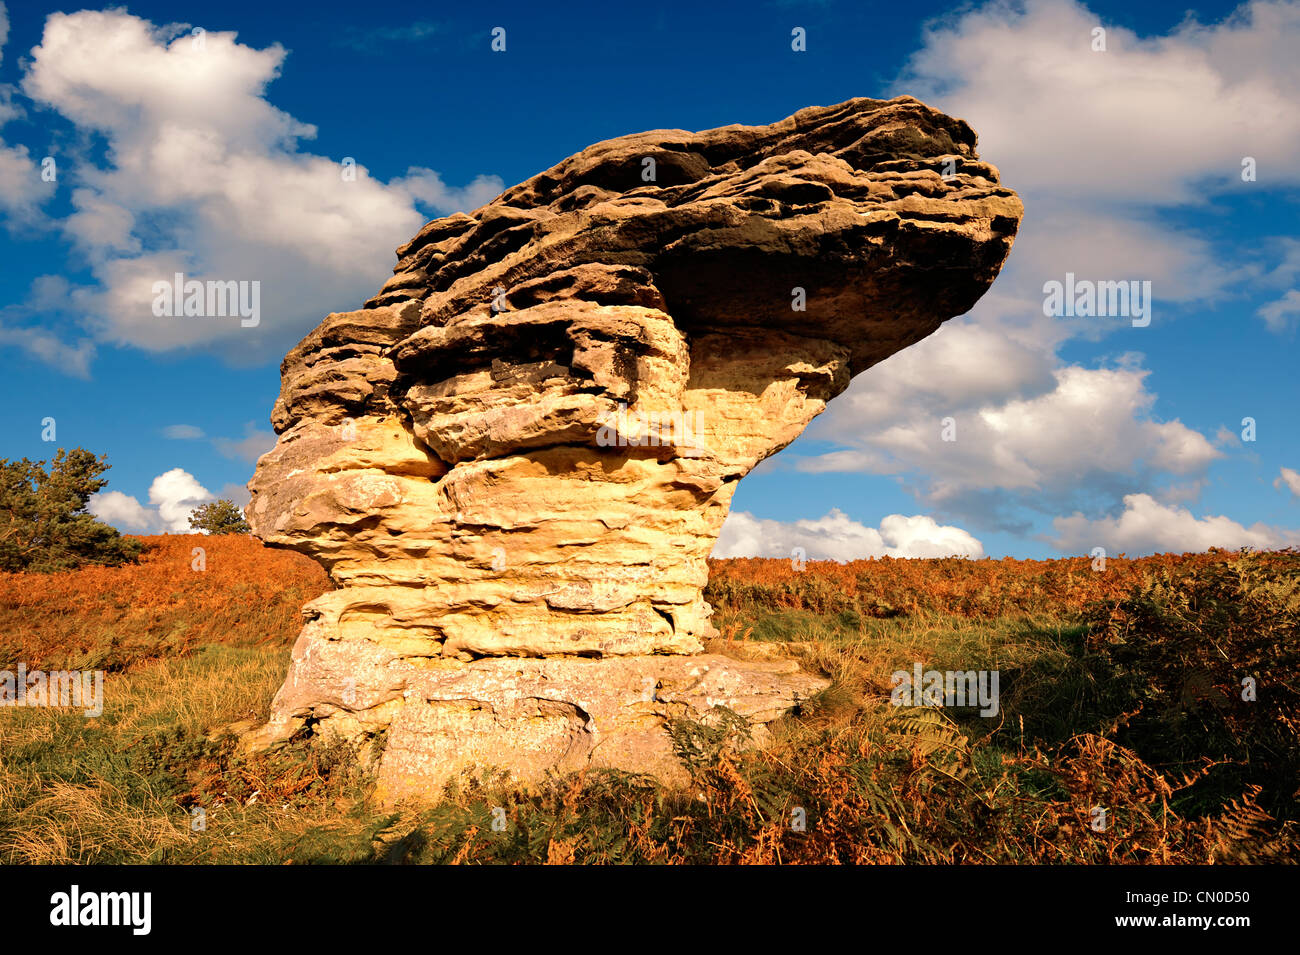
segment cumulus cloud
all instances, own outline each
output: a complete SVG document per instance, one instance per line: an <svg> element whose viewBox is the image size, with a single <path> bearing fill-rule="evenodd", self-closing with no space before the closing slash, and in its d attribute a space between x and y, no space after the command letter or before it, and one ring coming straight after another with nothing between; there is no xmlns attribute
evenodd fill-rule
<svg viewBox="0 0 1300 955"><path fill-rule="evenodd" d="M78 163L70 197L73 211L59 226L84 256L95 282L72 291L73 303L89 317L97 339L156 351L209 345L236 361L258 361L279 355L339 302L364 300L376 291L375 277L390 270L394 248L412 235L426 219L417 202L440 214L484 202L502 189L500 179L482 176L463 188L447 187L432 170L417 168L387 184L370 176L358 155L355 180L344 179L340 162L300 149L317 131L267 102L266 86L279 75L287 54L277 43L260 50L237 42L234 32L210 32L195 38L184 25L160 27L120 10L50 14L21 86L26 95L106 143L107 164ZM176 272L189 279L260 282L262 320L257 327L243 327L238 318L168 318L153 315L153 283L171 280Z"/></svg>
<svg viewBox="0 0 1300 955"><path fill-rule="evenodd" d="M852 384L813 425L815 435L830 439L851 439L884 431L895 423L915 417L928 418L941 411L944 416L960 408L985 406L1016 395L1045 393L1055 385L1052 369L1044 354L1045 341L1039 335L964 318L950 320L928 338L892 356L854 380Z"/></svg>
<svg viewBox="0 0 1300 955"><path fill-rule="evenodd" d="M1173 505L1163 505L1147 494L1131 494L1124 497L1122 514L1093 521L1078 513L1068 517L1058 517L1053 522L1056 537L1053 544L1066 553L1086 553L1099 546L1112 555L1120 553L1136 556L1160 552L1204 551L1212 547L1231 549L1247 547L1261 550L1300 546L1300 531L1273 527L1259 523L1246 527L1224 516L1195 517L1189 509Z"/></svg>
<svg viewBox="0 0 1300 955"><path fill-rule="evenodd" d="M937 331L936 364L927 370L921 344L883 362L820 417L812 434L852 448L800 459L796 466L807 472L866 470L879 474L913 474L912 488L928 505L987 518L991 491L1004 501L1051 512L1083 495L1113 493L1115 498L1155 473L1197 477L1222 454L1206 437L1176 420L1162 421L1151 415L1155 397L1144 385L1148 372L1129 363L1095 370L1069 365L1044 373L1013 343L984 336L978 326L962 323ZM999 396L998 379L990 367L1006 369L1010 389L1018 380L1027 396Z"/></svg>
<svg viewBox="0 0 1300 955"><path fill-rule="evenodd" d="M488 203L503 191L503 181L497 176L479 175L465 187L448 187L435 171L421 167L412 167L405 176L394 180L389 184L390 188L401 190L431 208L450 211L476 209Z"/></svg>
<svg viewBox="0 0 1300 955"><path fill-rule="evenodd" d="M37 162L31 155L27 147L22 145L8 145L0 138L0 216L8 227L30 226L41 221L39 206L53 193L53 184L44 180ZM8 84L0 84L0 127L9 122L22 116L24 112L13 102L14 89ZM0 2L0 62L3 62L3 49L8 38L9 23L6 6Z"/></svg>
<svg viewBox="0 0 1300 955"><path fill-rule="evenodd" d="M1300 290L1297 286L1297 280L1300 276L1300 239L1283 236L1274 238L1265 238L1260 243L1260 257L1263 261L1257 266L1252 279L1261 290L1280 290L1281 296L1266 303L1256 310L1256 315L1262 319L1269 331L1279 334L1287 333L1300 324ZM1266 267L1264 262L1273 262L1272 267Z"/></svg>
<svg viewBox="0 0 1300 955"><path fill-rule="evenodd" d="M40 221L39 207L52 192L52 187L42 180L40 167L30 154L26 146L21 145L9 146L0 140L0 212L8 226L30 226ZM4 115L6 105L4 92L0 90L0 122Z"/></svg>
<svg viewBox="0 0 1300 955"><path fill-rule="evenodd" d="M189 532L189 515L198 505L212 499L211 493L198 482L192 475L180 468L174 468L155 478L149 490L149 500L158 513L165 529L171 532Z"/></svg>
<svg viewBox="0 0 1300 955"><path fill-rule="evenodd" d="M90 497L87 510L100 520L112 525L122 531L153 532L159 528L159 517L157 513L145 507L135 498L118 491L102 491Z"/></svg>
<svg viewBox="0 0 1300 955"><path fill-rule="evenodd" d="M795 547L803 548L807 559L829 559L841 561L887 556L919 558L957 556L979 558L985 554L981 542L959 527L938 525L930 516L894 514L884 517L878 530L855 521L834 507L821 519L786 522L756 518L748 512L732 512L727 519L712 553L713 557L790 557Z"/></svg>
<svg viewBox="0 0 1300 955"><path fill-rule="evenodd" d="M1294 497L1300 498L1300 472L1290 468L1281 467L1279 476L1274 481L1274 488L1280 488L1286 487Z"/></svg>
<svg viewBox="0 0 1300 955"><path fill-rule="evenodd" d="M1169 211L1204 205L1233 191L1297 186L1300 170L1291 159L1300 148L1300 115L1292 106L1300 92L1300 74L1293 51L1300 45L1300 3L1250 2L1222 22L1206 25L1190 18L1165 35L1143 37L1104 19L1076 0L994 1L933 22L895 86L970 122L979 132L981 154L997 164L1007 182L1024 197L1027 212L1006 282L1028 295L1070 270L1083 279L1150 279L1158 305L1211 298L1255 271L1249 262L1235 262L1203 236L1164 216ZM1263 170L1255 184L1240 179L1245 156ZM1093 51L1093 30L1105 29L1106 50ZM1096 334L1097 324L1075 323L1074 334Z"/></svg>
<svg viewBox="0 0 1300 955"><path fill-rule="evenodd" d="M122 530L152 533L190 533L189 517L196 506L214 499L213 495L190 474L181 468L174 468L154 478L148 493L149 507L144 506L136 498L117 491L104 491L93 495L88 502L88 512Z"/></svg>
<svg viewBox="0 0 1300 955"><path fill-rule="evenodd" d="M1100 199L1143 205L1200 203L1206 183L1219 188L1239 186L1242 156L1251 156L1277 180L1300 183L1300 171L1292 160L1300 145L1300 115L1293 107L1300 76L1295 50L1300 44L1300 6L1291 2L1253 2L1217 25L1188 20L1166 35L1142 38L1071 0L1027 0L1022 4L995 2L939 22L926 31L924 42L900 81L968 120L980 133L981 146L1020 189L1095 203ZM1093 29L1106 29L1106 51L1093 51Z"/></svg>
<svg viewBox="0 0 1300 955"><path fill-rule="evenodd" d="M1270 239L1282 261L1267 276L1252 256L1216 244L1211 234L1189 227L1182 213L1243 189L1295 188L1300 170L1291 159L1300 149L1300 70L1292 53L1300 41L1300 4L1255 2L1216 25L1187 20L1169 33L1145 38L1107 21L1074 0L995 1L933 20L895 87L970 122L980 135L979 149L1025 201L1026 216L1006 269L971 313L859 376L812 427L808 436L832 443L826 453L797 462L804 471L856 471L899 476L925 506L966 525L1025 532L1027 507L1052 516L1082 507L1095 515L1119 508L1122 498L1171 476L1182 480L1171 498L1202 486L1206 469L1222 454L1204 434L1156 413L1157 393L1140 356L1154 332L1118 318L1056 318L1043 315L1044 282L1066 278L1151 281L1154 329L1188 305L1213 302L1245 290L1248 281L1263 287L1285 287L1300 269L1300 245ZM1061 361L1060 349L1076 339L1116 341L1118 357L1092 366ZM1261 317L1275 330L1293 320L1288 297L1261 308ZM1257 184L1241 182L1241 159L1249 154L1266 173ZM1106 28L1107 51L1092 52L1093 28ZM956 422L956 441L941 440L942 420Z"/></svg>

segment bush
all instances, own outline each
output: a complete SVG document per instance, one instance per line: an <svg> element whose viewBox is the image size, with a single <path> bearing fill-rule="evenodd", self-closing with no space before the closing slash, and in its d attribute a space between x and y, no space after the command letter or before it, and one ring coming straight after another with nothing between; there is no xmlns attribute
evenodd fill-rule
<svg viewBox="0 0 1300 955"><path fill-rule="evenodd" d="M1300 553L1284 552L1264 557L1248 554L1178 572L1164 570L1150 577L1121 601L1096 603L1084 615L1090 629L1087 651L1099 655L1110 673L1101 689L1103 714L1121 722L1118 738L1153 765L1189 770L1216 763L1196 790L1205 808L1221 805L1225 794L1241 792L1244 785L1261 786L1260 805L1294 818L1297 780L1300 776Z"/></svg>
<svg viewBox="0 0 1300 955"><path fill-rule="evenodd" d="M135 561L143 548L139 540L122 536L116 529L100 521L86 511L89 498L108 483L98 476L109 468L103 456L98 457L80 447L67 454L60 448L47 471L43 462L0 460L0 571L57 571L93 564L113 566Z"/></svg>

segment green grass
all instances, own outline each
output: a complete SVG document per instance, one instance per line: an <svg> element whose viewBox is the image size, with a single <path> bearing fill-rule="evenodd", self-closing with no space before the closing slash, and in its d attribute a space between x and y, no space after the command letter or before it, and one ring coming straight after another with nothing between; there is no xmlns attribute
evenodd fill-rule
<svg viewBox="0 0 1300 955"><path fill-rule="evenodd" d="M87 719L78 711L28 707L0 709L0 863L96 862L109 863L184 862L281 862L292 854L294 843L320 828L340 834L363 831L369 820L350 817L336 792L327 802L320 799L329 787L323 779L288 800L251 799L259 782L319 773L322 753L302 745L278 761L243 761L234 755L233 741L208 739L210 729L266 711L287 666L287 651L206 645L190 656L148 664L106 676L103 715ZM206 831L193 829L191 810L201 805L206 813Z"/></svg>

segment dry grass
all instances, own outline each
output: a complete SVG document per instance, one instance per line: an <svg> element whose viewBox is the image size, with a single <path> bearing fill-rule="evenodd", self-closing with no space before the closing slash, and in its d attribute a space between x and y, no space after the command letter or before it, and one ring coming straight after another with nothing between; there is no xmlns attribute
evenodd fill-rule
<svg viewBox="0 0 1300 955"><path fill-rule="evenodd" d="M111 783L100 779L84 785L55 780L41 785L33 780L21 780L0 760L0 812L8 805L21 805L23 810L10 821L11 842L5 847L4 861L9 863L54 864L113 861L118 854L117 846L124 844L143 848L150 854L138 861L160 861L167 851L184 845L191 837L187 820L167 799L148 794L130 798ZM29 792L14 791L26 781Z"/></svg>
<svg viewBox="0 0 1300 955"><path fill-rule="evenodd" d="M141 538L146 547L139 564L112 568L94 567L48 574L0 573L0 665L23 659L29 667L120 670L139 662L161 658L176 659L200 645L289 646L301 626L300 606L331 588L324 571L310 559L296 553L270 549L248 535L164 535ZM193 570L194 548L204 548L206 570Z"/></svg>
<svg viewBox="0 0 1300 955"><path fill-rule="evenodd" d="M1202 634L1261 674L1261 686L1293 688L1300 590L1296 555L1262 555L1249 564L1225 553L1110 561L1102 574L1085 561L868 561L794 571L786 561L714 561L710 591L724 636L709 649L739 655L794 654L833 685L796 715L779 721L765 750L738 750L748 727L726 718L674 724L671 732L693 784L678 792L636 775L593 770L525 788L492 771L468 776L446 789L438 806L386 812L372 802L368 764L344 743L300 740L278 753L248 758L211 731L235 720L264 717L283 675L301 604L328 587L315 564L244 538L156 537L141 566L47 575L0 575L0 650L31 665L107 667L103 716L24 708L0 711L0 863L722 863L1182 863L1300 860L1294 805L1275 785L1294 757L1295 720L1271 709L1178 711L1185 664ZM1003 711L992 721L958 711L892 708L889 675L918 662L932 669L999 669ZM207 547L207 572L189 570L194 545ZM504 833L491 826L498 806L510 820ZM1105 830L1091 825L1098 805L1108 809ZM1236 677L1236 664L1210 679L1215 686ZM1196 757L1169 749L1170 730ZM190 828L197 807L206 812L206 829Z"/></svg>
<svg viewBox="0 0 1300 955"><path fill-rule="evenodd" d="M924 614L995 618L1040 614L1058 617L1078 612L1094 601L1119 599L1135 585L1163 570L1185 571L1222 562L1229 553L1215 549L1201 554L1162 554L1131 560L1119 554L1106 558L1103 570L1093 570L1093 558L1082 557L1048 560L985 559L971 560L956 558L925 560L882 558L848 562L810 561L798 570L791 560L759 558L709 560L710 578L706 595L716 607L738 610L752 609L805 611L820 615L878 618ZM1265 560L1285 560L1284 556L1263 554Z"/></svg>

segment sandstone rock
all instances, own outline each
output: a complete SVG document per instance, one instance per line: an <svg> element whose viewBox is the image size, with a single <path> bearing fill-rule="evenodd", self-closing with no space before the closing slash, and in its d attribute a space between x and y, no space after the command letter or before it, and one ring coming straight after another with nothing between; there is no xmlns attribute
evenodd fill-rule
<svg viewBox="0 0 1300 955"><path fill-rule="evenodd" d="M470 762L511 767L523 778L591 762L674 775L663 720L723 704L763 725L823 685L785 663L699 656L713 630L702 592L711 552L739 478L786 445L859 373L968 310L994 279L1010 248L1023 208L992 166L978 160L968 125L904 97L806 109L772 126L641 133L594 145L474 211L433 221L399 250L393 277L362 310L331 315L286 357L273 421L281 440L258 464L246 517L264 541L304 551L325 565L339 589L315 601L260 743L285 738L306 722L353 737L388 731L379 771L389 793L426 792ZM644 700L646 682L671 689Z"/></svg>
<svg viewBox="0 0 1300 955"><path fill-rule="evenodd" d="M257 732L258 740L269 741L296 731L300 722L290 714L309 711L343 736L356 738L388 730L379 771L380 794L389 799L437 794L445 781L472 767L503 766L524 779L597 765L653 774L671 783L687 779L667 744L664 724L675 717L699 718L720 705L749 720L761 743L768 723L824 687L826 682L801 672L793 660L743 661L717 655L643 655L590 659L578 657L485 657L466 662L421 658L397 638L389 641L382 631L367 639L329 639L318 622L308 625L295 647L290 678L277 696L273 722Z"/></svg>

